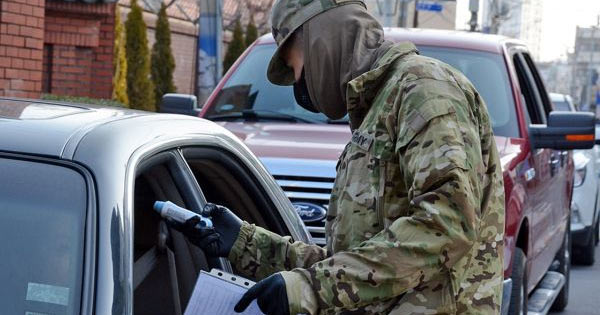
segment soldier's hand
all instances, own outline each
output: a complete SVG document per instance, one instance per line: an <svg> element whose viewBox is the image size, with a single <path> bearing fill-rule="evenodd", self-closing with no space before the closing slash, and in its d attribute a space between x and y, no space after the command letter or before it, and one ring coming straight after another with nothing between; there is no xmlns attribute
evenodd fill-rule
<svg viewBox="0 0 600 315"><path fill-rule="evenodd" d="M267 315L289 315L289 307L285 282L282 276L278 272L260 281L247 291L235 306L234 310L239 313L244 311L252 301L256 299L259 307L262 312Z"/></svg>
<svg viewBox="0 0 600 315"><path fill-rule="evenodd" d="M204 227L198 224L200 221L200 217L194 217L188 220L183 224L178 224L171 220L167 220L168 224L181 232L195 245L199 247L204 251L206 255L214 257L228 257L230 251L239 233L243 221L225 207L209 203L202 209L202 215L206 217L210 217L213 223L213 227Z"/></svg>

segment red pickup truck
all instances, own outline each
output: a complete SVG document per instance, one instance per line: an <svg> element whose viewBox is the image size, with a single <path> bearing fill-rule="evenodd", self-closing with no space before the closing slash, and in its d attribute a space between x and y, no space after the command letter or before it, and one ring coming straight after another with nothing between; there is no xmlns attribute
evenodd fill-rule
<svg viewBox="0 0 600 315"><path fill-rule="evenodd" d="M488 105L503 170L506 196L506 219L504 264L505 278L503 313L518 314L526 313L544 314L552 307L557 310L563 309L568 301L570 254L569 212L573 185L573 161L569 149L591 147L594 141L594 118L587 114L554 112L540 76L526 47L520 42L503 37L470 33L425 30L386 29L386 38L395 42L408 41L415 43L423 55L439 59L462 71L474 84ZM324 224L326 209L335 175L335 166L340 154L351 135L346 119L332 121L321 115L305 111L295 103L291 88L272 85L266 78L267 64L275 49L275 43L270 35L265 35L255 42L229 71L203 107L200 116L218 122L242 139L260 158L295 205L317 244L324 244Z"/></svg>

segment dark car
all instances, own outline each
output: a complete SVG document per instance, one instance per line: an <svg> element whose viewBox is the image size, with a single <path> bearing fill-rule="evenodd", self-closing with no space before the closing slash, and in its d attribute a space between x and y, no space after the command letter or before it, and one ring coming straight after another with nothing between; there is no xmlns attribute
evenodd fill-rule
<svg viewBox="0 0 600 315"><path fill-rule="evenodd" d="M232 272L229 261L207 256L178 232L169 228L151 208L155 200L168 200L197 212L207 201L228 206L243 219L299 241L310 242L310 236L284 193L255 156L232 134L213 123L188 116L157 114L121 109L50 103L32 100L0 99L0 258L0 314L182 314L191 295L199 271L214 268Z"/></svg>
<svg viewBox="0 0 600 315"><path fill-rule="evenodd" d="M522 312L545 313L554 302L555 309L564 309L568 300L568 292L570 243L569 220L573 181L572 148L589 148L593 143L593 118L586 114L555 112L536 67L525 45L518 41L499 36L451 31L440 31L417 29L385 29L387 39L395 42L410 41L416 44L421 54L444 61L464 73L473 83L486 103L492 123L504 175L506 208L505 250L504 254L505 300L511 299L511 315ZM297 207L317 243L324 244L324 215L335 176L335 166L341 152L352 136L346 120L330 121L324 115L308 112L295 103L292 88L272 85L266 78L267 65L276 48L272 36L266 35L256 41L229 71L204 106L200 117L216 121L242 139L261 159ZM569 135L569 126L580 126L583 137ZM314 213L320 214L316 220Z"/></svg>

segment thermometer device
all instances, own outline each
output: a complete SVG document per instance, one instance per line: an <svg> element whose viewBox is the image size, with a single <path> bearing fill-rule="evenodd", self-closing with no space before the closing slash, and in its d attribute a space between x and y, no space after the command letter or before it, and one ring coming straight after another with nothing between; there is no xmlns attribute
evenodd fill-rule
<svg viewBox="0 0 600 315"><path fill-rule="evenodd" d="M156 201L153 208L164 218L170 218L179 223L184 224L188 220L194 217L199 217L200 221L199 225L202 227L213 227L212 221L208 218L204 217L199 214L181 207L180 207L169 201Z"/></svg>

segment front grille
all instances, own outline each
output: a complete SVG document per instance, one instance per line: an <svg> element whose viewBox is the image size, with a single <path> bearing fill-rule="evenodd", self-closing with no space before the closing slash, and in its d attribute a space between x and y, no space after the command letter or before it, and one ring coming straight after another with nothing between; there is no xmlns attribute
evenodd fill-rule
<svg viewBox="0 0 600 315"><path fill-rule="evenodd" d="M275 175L274 177L292 203L297 202L306 202L321 206L327 209L334 181L334 178L294 176L281 176ZM323 246L326 244L325 233L325 219L315 222L304 222L307 228L316 244Z"/></svg>

